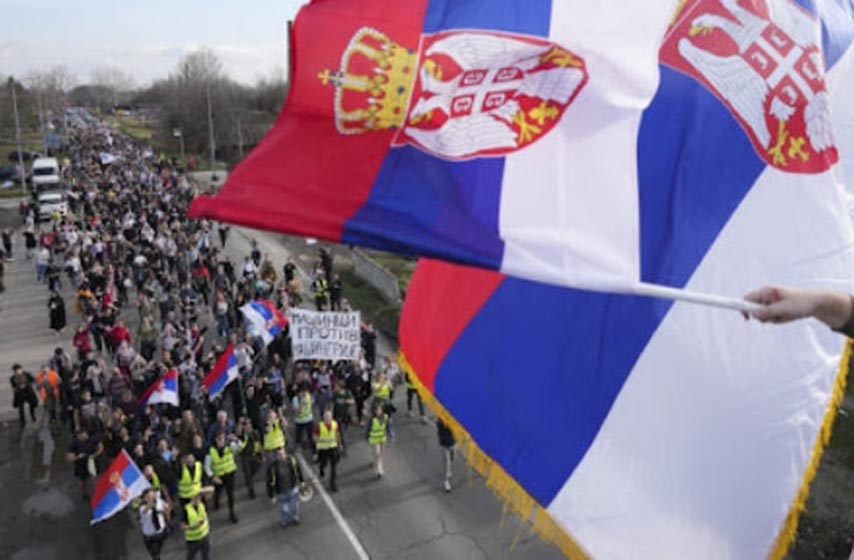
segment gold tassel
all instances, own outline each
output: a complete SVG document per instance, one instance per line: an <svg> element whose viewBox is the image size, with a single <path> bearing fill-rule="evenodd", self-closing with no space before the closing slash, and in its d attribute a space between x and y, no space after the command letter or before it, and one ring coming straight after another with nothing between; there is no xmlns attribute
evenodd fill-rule
<svg viewBox="0 0 854 560"><path fill-rule="evenodd" d="M768 557L772 560L780 560L785 556L795 537L801 513L804 511L809 493L809 488L819 466L821 457L831 437L833 425L839 408L844 398L850 363L853 342L848 339L840 362L836 379L828 407L825 413L822 425L813 447L813 451L800 487L795 497L787 517Z"/></svg>

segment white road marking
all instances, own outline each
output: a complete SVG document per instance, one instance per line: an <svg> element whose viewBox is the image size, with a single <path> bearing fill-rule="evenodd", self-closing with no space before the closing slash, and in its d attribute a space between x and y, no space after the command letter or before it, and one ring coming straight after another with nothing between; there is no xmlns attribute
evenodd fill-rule
<svg viewBox="0 0 854 560"><path fill-rule="evenodd" d="M305 460L302 454L298 452L296 455L303 471L308 477L330 511L341 529L353 547L360 560L370 560L370 557L357 537L327 492L309 464Z"/></svg>

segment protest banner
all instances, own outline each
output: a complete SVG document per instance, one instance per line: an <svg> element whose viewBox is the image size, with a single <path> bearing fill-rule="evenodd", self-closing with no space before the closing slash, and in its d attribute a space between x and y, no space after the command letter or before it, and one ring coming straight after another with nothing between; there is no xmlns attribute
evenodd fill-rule
<svg viewBox="0 0 854 560"><path fill-rule="evenodd" d="M298 309L289 310L290 332L292 342L293 356L294 360L307 359L350 360L359 358L360 346L360 312L321 312Z"/></svg>

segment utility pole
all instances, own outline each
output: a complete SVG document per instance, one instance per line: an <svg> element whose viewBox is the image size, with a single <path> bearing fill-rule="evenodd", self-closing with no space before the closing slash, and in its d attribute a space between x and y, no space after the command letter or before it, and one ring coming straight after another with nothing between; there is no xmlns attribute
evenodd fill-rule
<svg viewBox="0 0 854 560"><path fill-rule="evenodd" d="M8 81L11 91L16 136L17 154L18 164L20 169L23 193L26 197L27 193L26 172L23 163L21 139L20 127L14 80L11 76Z"/></svg>
<svg viewBox="0 0 854 560"><path fill-rule="evenodd" d="M210 167L212 172L211 181L217 181L216 170L215 148L214 129L214 125L212 115L212 107L210 95L210 86L209 82L206 86L207 113L208 117L209 141L209 153Z"/></svg>
<svg viewBox="0 0 854 560"><path fill-rule="evenodd" d="M242 133L241 120L239 116L237 118L237 133L239 153L242 160L244 154L244 148L243 137Z"/></svg>
<svg viewBox="0 0 854 560"><path fill-rule="evenodd" d="M182 129L180 128L174 128L173 131L173 137L177 137L179 139L180 149L180 153L182 164L185 163L185 147Z"/></svg>
<svg viewBox="0 0 854 560"><path fill-rule="evenodd" d="M47 155L48 151L46 135L45 130L45 120L43 110L42 97L41 90L36 86L36 91L38 111L39 122L44 154Z"/></svg>

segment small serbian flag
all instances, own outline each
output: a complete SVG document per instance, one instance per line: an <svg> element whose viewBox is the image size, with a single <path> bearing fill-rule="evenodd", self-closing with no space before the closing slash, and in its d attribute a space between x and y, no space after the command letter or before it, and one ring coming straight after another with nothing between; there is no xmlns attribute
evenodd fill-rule
<svg viewBox="0 0 854 560"><path fill-rule="evenodd" d="M263 339L265 346L269 344L284 328L287 324L287 319L275 306L272 302L262 299L257 299L252 301L240 308L247 322L247 329L253 335Z"/></svg>
<svg viewBox="0 0 854 560"><path fill-rule="evenodd" d="M162 403L170 404L176 407L179 406L178 387L178 371L173 367L158 379L144 392L140 398L139 403L140 407Z"/></svg>
<svg viewBox="0 0 854 560"><path fill-rule="evenodd" d="M110 466L97 480L91 500L91 505L93 517L89 525L93 525L114 515L148 488L150 484L128 454L126 450L122 449L121 453L117 456Z"/></svg>
<svg viewBox="0 0 854 560"><path fill-rule="evenodd" d="M239 376L239 370L234 351L234 346L230 343L225 352L219 359L213 368L203 379L202 383L206 388L210 398L214 398L222 392L228 384Z"/></svg>

